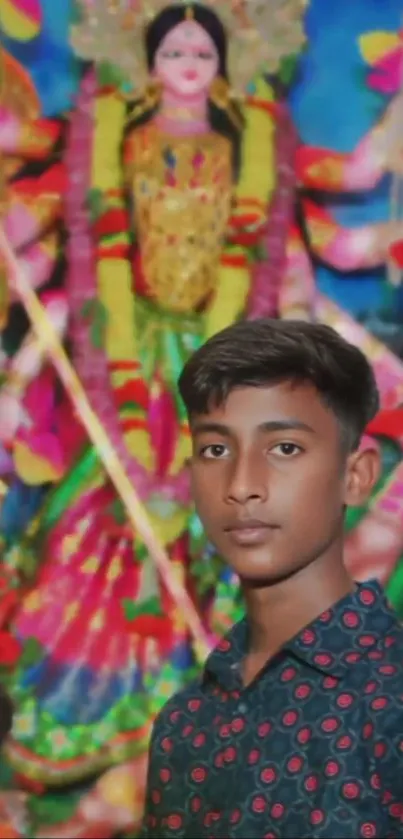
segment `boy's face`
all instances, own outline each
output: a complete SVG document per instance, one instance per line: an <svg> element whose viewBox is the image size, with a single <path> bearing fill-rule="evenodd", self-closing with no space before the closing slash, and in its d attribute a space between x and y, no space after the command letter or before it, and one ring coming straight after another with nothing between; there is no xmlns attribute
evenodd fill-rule
<svg viewBox="0 0 403 839"><path fill-rule="evenodd" d="M335 416L323 403L314 387L308 384L285 383L259 388L245 387L232 391L224 404L192 419L193 453L191 463L193 491L197 509L206 531L220 554L245 582L272 583L280 580L311 563L331 547L343 534L344 506L364 503L378 477L379 459L375 450L368 450L347 456L342 447L340 426Z"/></svg>

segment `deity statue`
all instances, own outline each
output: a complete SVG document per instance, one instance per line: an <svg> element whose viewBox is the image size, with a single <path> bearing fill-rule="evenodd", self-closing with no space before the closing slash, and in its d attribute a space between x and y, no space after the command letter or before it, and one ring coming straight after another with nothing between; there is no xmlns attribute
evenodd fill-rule
<svg viewBox="0 0 403 839"><path fill-rule="evenodd" d="M217 630L216 589L221 572L216 563L192 564L193 516L186 471L189 443L185 414L176 389L176 379L188 355L210 334L246 312L253 279L254 253L265 229L275 185L275 122L273 89L262 73L276 73L282 61L303 46L301 0L279 3L271 21L271 44L264 39L267 13L258 8L252 21L231 2L156 4L122 19L122 6L103 1L83 10L83 19L72 32L73 49L92 64L85 72L75 108L65 124L39 119L37 103L16 113L12 106L11 81L29 85L6 55L8 85L0 116L0 148L5 161L27 161L53 154L50 166L33 175L29 168L4 183L3 228L61 340L70 342L71 356L91 404L103 423L170 557L172 573L186 586L209 633ZM191 676L198 659L184 621L139 538L127 524L123 508L67 397L58 388L54 370L36 333L30 331L5 361L0 439L11 451L15 475L3 505L2 573L5 587L17 593L6 618L23 649L9 685L15 708L13 727L3 752L25 786L37 790L84 781L117 764L144 759L152 720L167 697ZM13 527L13 510L22 484L34 493L28 520ZM62 285L45 286L63 234L67 261ZM6 328L16 300L11 277L3 276L3 323ZM111 66L122 69L122 77L113 77ZM308 315L313 300L310 288L306 304ZM247 83L257 77L249 93Z"/></svg>

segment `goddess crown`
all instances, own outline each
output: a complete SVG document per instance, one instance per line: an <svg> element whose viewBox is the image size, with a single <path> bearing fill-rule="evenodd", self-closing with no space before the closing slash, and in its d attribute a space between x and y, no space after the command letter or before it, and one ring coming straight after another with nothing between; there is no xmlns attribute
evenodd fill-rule
<svg viewBox="0 0 403 839"><path fill-rule="evenodd" d="M305 41L303 18L309 0L202 0L201 5L205 5L217 14L226 29L228 40L228 60L230 81L235 93L242 94L254 76L260 69L273 74L279 69L282 60L299 52ZM165 0L77 0L82 22L71 27L71 44L78 57L100 64L106 61L120 71L130 87L130 93L141 94L147 84L147 68L144 45L144 32L147 25L164 9L172 5L182 5L191 12L193 4L187 0L179 0L171 4Z"/></svg>

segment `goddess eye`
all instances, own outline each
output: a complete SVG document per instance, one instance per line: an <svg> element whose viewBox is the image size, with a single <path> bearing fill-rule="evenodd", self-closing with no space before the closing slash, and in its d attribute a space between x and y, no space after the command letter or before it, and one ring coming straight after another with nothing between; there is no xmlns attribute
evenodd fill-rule
<svg viewBox="0 0 403 839"><path fill-rule="evenodd" d="M211 52L204 51L200 51L197 55L197 57L205 61L212 60L214 56L213 55Z"/></svg>
<svg viewBox="0 0 403 839"><path fill-rule="evenodd" d="M183 54L181 51L177 50L169 50L171 51L166 51L162 53L162 57L165 59L172 59L181 58Z"/></svg>
<svg viewBox="0 0 403 839"><path fill-rule="evenodd" d="M302 452L302 448L294 443L288 442L284 442L276 445L269 451L273 452L282 457L294 457L298 454Z"/></svg>
<svg viewBox="0 0 403 839"><path fill-rule="evenodd" d="M228 452L228 447L222 444L211 444L204 447L200 450L200 456L207 459L222 459Z"/></svg>

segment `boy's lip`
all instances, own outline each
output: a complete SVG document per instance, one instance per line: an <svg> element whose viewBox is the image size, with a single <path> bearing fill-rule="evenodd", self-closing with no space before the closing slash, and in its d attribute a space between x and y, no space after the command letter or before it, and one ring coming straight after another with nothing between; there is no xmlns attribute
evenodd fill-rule
<svg viewBox="0 0 403 839"><path fill-rule="evenodd" d="M249 518L251 519L238 519L229 524L224 528L226 532L242 531L247 530L252 530L268 528L273 526L259 519Z"/></svg>
<svg viewBox="0 0 403 839"><path fill-rule="evenodd" d="M234 521L224 529L233 543L240 547L251 548L264 544L268 538L268 534L278 528L259 519L239 519Z"/></svg>

